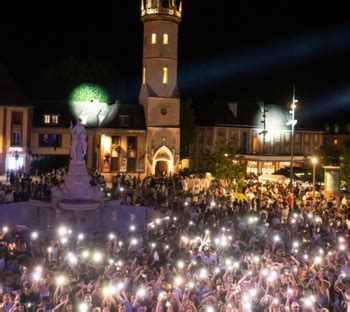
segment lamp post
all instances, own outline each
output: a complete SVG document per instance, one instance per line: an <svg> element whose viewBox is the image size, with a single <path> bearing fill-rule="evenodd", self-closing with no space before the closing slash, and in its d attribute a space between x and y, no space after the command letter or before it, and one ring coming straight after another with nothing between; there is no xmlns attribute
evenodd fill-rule
<svg viewBox="0 0 350 312"><path fill-rule="evenodd" d="M315 167L318 162L318 161L317 157L313 157L311 158L311 162L313 165L313 196L312 194L313 207L315 204Z"/></svg>
<svg viewBox="0 0 350 312"><path fill-rule="evenodd" d="M295 85L293 85L293 97L292 101L291 110L289 110L289 112L291 115L291 119L287 122L287 126L290 125L291 125L291 150L290 169L290 186L291 192L293 189L293 168L294 148L294 128L297 122L297 121L295 118L295 112L296 104L298 101L299 100L295 99ZM293 207L294 199L294 195L293 197L293 198L292 209Z"/></svg>

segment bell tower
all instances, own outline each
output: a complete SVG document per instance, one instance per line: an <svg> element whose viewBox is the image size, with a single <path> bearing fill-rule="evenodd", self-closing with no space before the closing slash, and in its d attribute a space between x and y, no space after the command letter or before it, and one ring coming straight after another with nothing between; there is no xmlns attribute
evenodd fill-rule
<svg viewBox="0 0 350 312"><path fill-rule="evenodd" d="M180 148L180 100L177 85L178 32L178 28L181 21L182 9L182 0L141 0L141 20L144 26L143 47L142 85L139 97L139 103L144 106L145 117L147 128L147 147L146 174L169 174L178 173Z"/></svg>

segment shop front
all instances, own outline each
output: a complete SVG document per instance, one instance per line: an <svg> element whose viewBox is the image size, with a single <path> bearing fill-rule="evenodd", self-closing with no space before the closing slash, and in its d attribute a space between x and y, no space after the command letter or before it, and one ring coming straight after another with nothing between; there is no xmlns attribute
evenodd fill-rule
<svg viewBox="0 0 350 312"><path fill-rule="evenodd" d="M10 147L6 155L5 166L5 170L8 171L8 170L13 171L25 171L26 167L26 160L27 156L25 152L24 154L22 147Z"/></svg>

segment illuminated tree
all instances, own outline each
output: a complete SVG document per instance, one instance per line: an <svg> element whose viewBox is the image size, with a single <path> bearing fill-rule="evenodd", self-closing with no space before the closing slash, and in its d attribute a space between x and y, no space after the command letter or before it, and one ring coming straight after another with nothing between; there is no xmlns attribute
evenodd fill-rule
<svg viewBox="0 0 350 312"><path fill-rule="evenodd" d="M203 155L202 158L204 169L212 174L215 178L219 179L224 180L226 185L234 190L238 190L244 183L244 179L246 170L245 166L236 155L236 150L232 144L226 144L222 143L220 144L216 144L212 151L207 150Z"/></svg>
<svg viewBox="0 0 350 312"><path fill-rule="evenodd" d="M341 146L340 158L341 174L342 180L344 180L349 188L350 184L350 138L347 137L342 139ZM346 127L349 128L349 125Z"/></svg>
<svg viewBox="0 0 350 312"><path fill-rule="evenodd" d="M104 103L108 103L109 101L109 97L107 92L101 87L100 86L89 83L84 83L75 88L72 92L69 99L72 102L91 102L95 100L97 100L100 102Z"/></svg>
<svg viewBox="0 0 350 312"><path fill-rule="evenodd" d="M322 164L323 165L333 165L338 166L340 163L340 159L341 149L338 145L330 144L324 144L320 146L319 152Z"/></svg>

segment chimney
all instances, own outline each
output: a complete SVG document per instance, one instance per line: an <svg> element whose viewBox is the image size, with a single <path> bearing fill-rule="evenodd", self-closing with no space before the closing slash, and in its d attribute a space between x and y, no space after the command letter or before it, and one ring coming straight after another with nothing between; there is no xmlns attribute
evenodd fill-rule
<svg viewBox="0 0 350 312"><path fill-rule="evenodd" d="M237 102L229 102L228 105L229 110L233 113L234 117L237 118Z"/></svg>

